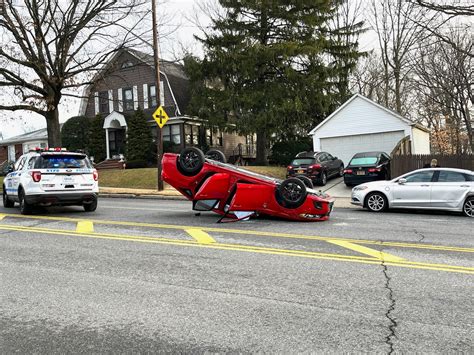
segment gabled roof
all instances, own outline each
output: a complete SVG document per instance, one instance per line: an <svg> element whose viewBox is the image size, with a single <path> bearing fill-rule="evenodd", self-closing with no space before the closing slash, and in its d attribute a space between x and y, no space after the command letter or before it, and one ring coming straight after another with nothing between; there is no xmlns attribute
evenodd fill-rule
<svg viewBox="0 0 474 355"><path fill-rule="evenodd" d="M374 106L378 108L383 110L406 124L410 126L414 126L429 133L429 130L423 126L417 123L415 123L405 118L396 112L389 109L362 95L360 94L355 94L348 100L336 110L325 119L317 126L309 132L309 135L314 135L316 131L317 131L347 106L351 104L356 98L362 99Z"/></svg>

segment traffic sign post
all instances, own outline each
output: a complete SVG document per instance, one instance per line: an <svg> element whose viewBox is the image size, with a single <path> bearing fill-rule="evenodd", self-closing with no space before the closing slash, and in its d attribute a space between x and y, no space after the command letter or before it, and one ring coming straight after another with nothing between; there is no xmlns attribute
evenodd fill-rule
<svg viewBox="0 0 474 355"><path fill-rule="evenodd" d="M161 106L157 108L157 109L152 115L154 119L157 123L161 130L163 127L169 119L169 117L166 112L162 106Z"/></svg>

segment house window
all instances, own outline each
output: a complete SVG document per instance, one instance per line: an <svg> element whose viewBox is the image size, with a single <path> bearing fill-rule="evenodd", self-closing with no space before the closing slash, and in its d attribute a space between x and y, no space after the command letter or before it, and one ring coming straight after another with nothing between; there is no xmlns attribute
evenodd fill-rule
<svg viewBox="0 0 474 355"><path fill-rule="evenodd" d="M128 68L133 67L133 63L131 61L127 61L123 63L122 62L121 69L125 69Z"/></svg>
<svg viewBox="0 0 474 355"><path fill-rule="evenodd" d="M124 88L123 91L123 106L125 111L130 111L134 110L134 103L133 92L132 88Z"/></svg>
<svg viewBox="0 0 474 355"><path fill-rule="evenodd" d="M199 127L195 125L185 125L185 141L187 145L198 145L199 143Z"/></svg>
<svg viewBox="0 0 474 355"><path fill-rule="evenodd" d="M206 144L210 146L222 146L223 144L223 136L221 131L219 130L214 131L214 132L210 129L206 129Z"/></svg>
<svg viewBox="0 0 474 355"><path fill-rule="evenodd" d="M165 125L163 128L163 141L169 141L173 143L178 145L181 144L181 131L179 123L174 125Z"/></svg>
<svg viewBox="0 0 474 355"><path fill-rule="evenodd" d="M154 108L158 106L157 104L156 85L152 84L150 84L149 87L149 107Z"/></svg>
<svg viewBox="0 0 474 355"><path fill-rule="evenodd" d="M102 91L98 93L99 101L99 113L109 113L109 107L108 92L106 91Z"/></svg>

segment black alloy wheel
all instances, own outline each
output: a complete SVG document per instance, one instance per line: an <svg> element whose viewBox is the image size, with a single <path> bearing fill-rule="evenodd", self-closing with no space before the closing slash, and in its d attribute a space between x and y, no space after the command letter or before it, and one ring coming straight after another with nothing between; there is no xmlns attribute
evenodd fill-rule
<svg viewBox="0 0 474 355"><path fill-rule="evenodd" d="M226 163L226 158L224 154L224 153L219 150L214 149L208 151L205 156L208 159L213 160L219 162Z"/></svg>
<svg viewBox="0 0 474 355"><path fill-rule="evenodd" d="M325 186L327 182L327 174L326 172L322 172L319 179L318 180L318 185L323 186Z"/></svg>
<svg viewBox="0 0 474 355"><path fill-rule="evenodd" d="M203 152L199 149L194 147L190 147L184 149L180 154L178 160L178 167L184 175L191 176L196 175L201 170L203 166L205 161L205 157Z"/></svg>
<svg viewBox="0 0 474 355"><path fill-rule="evenodd" d="M6 188L7 187L3 186L3 204L4 208L10 208L14 207L14 202L10 200L8 196L7 197Z"/></svg>
<svg viewBox="0 0 474 355"><path fill-rule="evenodd" d="M23 189L20 189L19 194L20 213L24 215L26 215L31 214L32 210L32 206L26 201L25 196Z"/></svg>
<svg viewBox="0 0 474 355"><path fill-rule="evenodd" d="M339 171L339 176L342 177L344 176L344 167L345 166L341 165Z"/></svg>
<svg viewBox="0 0 474 355"><path fill-rule="evenodd" d="M83 207L86 212L94 212L97 208L98 202L96 198L92 203L83 204Z"/></svg>
<svg viewBox="0 0 474 355"><path fill-rule="evenodd" d="M305 184L300 179L296 178L289 178L284 180L278 188L279 193L283 202L284 202L284 207L293 208L299 207L306 199L307 195L307 190Z"/></svg>

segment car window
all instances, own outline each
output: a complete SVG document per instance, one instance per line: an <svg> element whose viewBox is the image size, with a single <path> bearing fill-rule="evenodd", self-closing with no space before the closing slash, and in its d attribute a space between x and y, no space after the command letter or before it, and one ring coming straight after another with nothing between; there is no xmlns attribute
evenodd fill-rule
<svg viewBox="0 0 474 355"><path fill-rule="evenodd" d="M383 154L381 154L380 159L380 163L384 163L388 161L387 157Z"/></svg>
<svg viewBox="0 0 474 355"><path fill-rule="evenodd" d="M318 157L319 162L324 162L328 160L327 155L326 153L321 153Z"/></svg>
<svg viewBox="0 0 474 355"><path fill-rule="evenodd" d="M467 180L465 175L461 173L457 172L449 171L440 171L438 179L438 182L463 182Z"/></svg>
<svg viewBox="0 0 474 355"><path fill-rule="evenodd" d="M418 172L404 177L408 183L409 182L413 183L420 182L431 182L434 172L435 171L427 171L423 172Z"/></svg>
<svg viewBox="0 0 474 355"><path fill-rule="evenodd" d="M356 157L351 160L349 164L358 166L361 165L373 165L377 163L378 159L378 157Z"/></svg>
<svg viewBox="0 0 474 355"><path fill-rule="evenodd" d="M27 157L23 156L15 163L14 167L15 171L23 170L22 169L23 167L25 162L26 158Z"/></svg>
<svg viewBox="0 0 474 355"><path fill-rule="evenodd" d="M28 169L33 169L37 157L32 157L28 162Z"/></svg>
<svg viewBox="0 0 474 355"><path fill-rule="evenodd" d="M333 156L331 154L327 153L326 152L326 156L327 160L332 160L333 158Z"/></svg>
<svg viewBox="0 0 474 355"><path fill-rule="evenodd" d="M74 155L42 155L37 161L35 165L36 169L56 169L79 168L91 168L90 164L86 156Z"/></svg>
<svg viewBox="0 0 474 355"><path fill-rule="evenodd" d="M297 158L292 161L290 165L294 166L307 165L313 164L315 160L312 158Z"/></svg>

